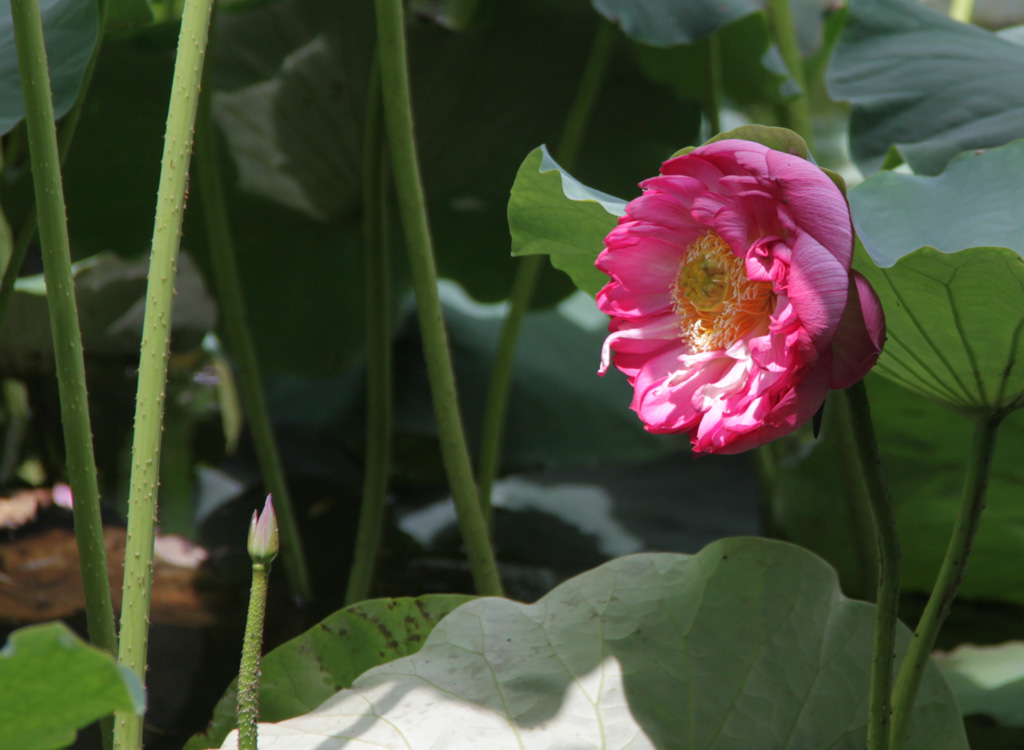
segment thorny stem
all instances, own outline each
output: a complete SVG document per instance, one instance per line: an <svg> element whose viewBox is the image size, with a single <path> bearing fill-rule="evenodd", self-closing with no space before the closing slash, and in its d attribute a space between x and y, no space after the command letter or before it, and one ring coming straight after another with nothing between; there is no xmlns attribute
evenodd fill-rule
<svg viewBox="0 0 1024 750"><path fill-rule="evenodd" d="M362 499L353 562L346 591L346 605L366 599L370 593L383 524L391 449L392 402L391 309L391 284L385 213L387 190L387 163L383 127L379 62L375 53L369 86L364 142L363 185L363 255L366 266L367 324L367 398L366 453Z"/></svg>
<svg viewBox="0 0 1024 750"><path fill-rule="evenodd" d="M237 697L238 745L239 750L257 750L259 707L260 665L263 633L270 566L253 562L252 571L252 579L238 682Z"/></svg>
<svg viewBox="0 0 1024 750"><path fill-rule="evenodd" d="M424 352L443 457L460 527L476 589L481 595L501 595L502 587L493 551L479 501L458 404L450 352L437 285L437 274L415 141L408 73L402 0L375 0L384 112L391 154L392 166L416 297Z"/></svg>
<svg viewBox="0 0 1024 750"><path fill-rule="evenodd" d="M544 257L537 255L519 259L509 299L509 308L501 330L485 404L481 437L478 486L485 519L490 519L492 489L500 464L516 349L522 323L534 292L537 280L545 262ZM575 166L617 37L618 27L602 18L596 31L576 95L571 105L558 145L557 159L560 165L569 171Z"/></svg>
<svg viewBox="0 0 1024 750"><path fill-rule="evenodd" d="M960 583L985 504L997 433L1005 412L999 412L979 418L975 428L964 484L960 510L942 564L931 593L897 677L893 693L893 713L890 740L891 750L902 750L908 741L913 708L920 683L941 626L948 614Z"/></svg>
<svg viewBox="0 0 1024 750"><path fill-rule="evenodd" d="M40 12L36 0L13 0L11 7L25 107L35 197L39 212L38 220L55 357L68 470L74 498L74 523L85 596L88 631L93 643L113 654L117 647L107 566L88 403L83 350L73 282L57 141Z"/></svg>
<svg viewBox="0 0 1024 750"><path fill-rule="evenodd" d="M192 149L195 120L212 4L212 0L187 0L182 16L164 142L147 287L134 426L120 640L118 661L145 683L148 630L162 430L176 268L184 206L184 196ZM115 747L125 750L139 750L142 738L142 718L120 711L115 717Z"/></svg>

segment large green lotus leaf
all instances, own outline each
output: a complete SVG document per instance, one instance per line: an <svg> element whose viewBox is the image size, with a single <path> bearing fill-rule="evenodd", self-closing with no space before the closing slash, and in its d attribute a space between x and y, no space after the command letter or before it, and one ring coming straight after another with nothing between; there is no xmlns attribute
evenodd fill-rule
<svg viewBox="0 0 1024 750"><path fill-rule="evenodd" d="M61 622L21 628L11 634L0 653L0 746L25 750L49 750L68 746L74 742L77 730L116 711L133 711L141 714L144 706L143 689L135 675L118 665L112 656L82 641Z"/></svg>
<svg viewBox="0 0 1024 750"><path fill-rule="evenodd" d="M260 747L327 750L348 746L349 738L372 747L601 748L863 748L874 607L842 597L835 574L819 557L792 545L756 538L731 538L714 543L696 555L644 554L619 558L562 584L532 606L494 598L475 600L455 610L434 629L420 653L371 670L308 715L261 727ZM910 748L967 748L956 703L935 667L929 665L914 713ZM900 649L906 647L908 632L900 628ZM234 735L222 747L235 747Z"/></svg>
<svg viewBox="0 0 1024 750"><path fill-rule="evenodd" d="M444 616L474 597L450 594L406 598L369 600L339 610L305 632L267 653L261 660L260 717L268 721L280 721L309 712L338 691L351 685L355 678L372 667L417 653L430 632ZM212 721L206 732L191 739L184 750L201 750L218 746L236 725L237 685L235 680L215 707Z"/></svg>
<svg viewBox="0 0 1024 750"><path fill-rule="evenodd" d="M885 474L891 490L903 552L903 589L912 592L930 592L956 521L973 430L972 419L907 390L885 378L871 374L867 383ZM776 533L822 555L839 570L846 591L869 597L875 586L874 564L876 553L869 511L849 492L854 483L843 460L844 451L831 421L834 411L831 399L825 408L825 419L820 439L797 446L780 463L779 480L769 506ZM1024 466L1019 459L1024 451L1024 413L1017 411L1004 420L997 441L986 506L960 590L961 597L1024 604L1024 510L1020 489L1024 484Z"/></svg>
<svg viewBox="0 0 1024 750"><path fill-rule="evenodd" d="M83 76L97 39L99 20L96 0L38 0L42 19L55 116L59 118L66 114L76 100ZM0 135L7 133L24 117L24 107L11 12L10 0L0 0Z"/></svg>
<svg viewBox="0 0 1024 750"><path fill-rule="evenodd" d="M508 254L505 213L508 191L523 154L539 142L558 137L580 81L597 18L584 3L563 4L528 0L516 3L494 3L494 19L478 28L456 35L428 22L407 27L418 144L440 273L456 280L477 299L493 301L507 297L516 266ZM361 162L365 95L375 34L371 3L350 3L341 14L333 6L307 0L289 0L230 19L218 29L219 39L228 43L216 49L214 114L225 132L243 189L291 207L316 220L357 220L361 199ZM600 184L635 185L655 163L697 133L699 108L666 95L665 89L634 74L636 67L624 45L619 45L597 104L580 162L596 164L588 174ZM543 277L536 302L551 305L572 290L557 273ZM635 112L656 112L638 132ZM591 148L612 141L615 149Z"/></svg>
<svg viewBox="0 0 1024 750"><path fill-rule="evenodd" d="M1024 371L1020 368L1024 311L1024 227L1015 198L1024 188L1024 141L985 152L964 154L952 161L944 173L935 177L880 172L849 192L849 201L859 237L871 260L862 251L855 262L881 296L887 319L888 338L878 371L921 393L960 409L999 409L1015 403L1024 391Z"/></svg>
<svg viewBox="0 0 1024 750"><path fill-rule="evenodd" d="M917 173L936 174L959 152L1002 145L1024 133L1024 79L1018 74L1024 65L1024 48L976 26L959 23L915 0L860 0L850 3L849 19L836 48L827 76L831 97L852 102L851 151L859 167L866 172L877 170L885 161L892 145Z"/></svg>
<svg viewBox="0 0 1024 750"><path fill-rule="evenodd" d="M552 158L545 147L541 146L529 153L517 173L508 206L508 223L512 238L512 251L515 256L548 255L553 266L567 273L578 288L593 296L608 282L608 277L593 265L603 246L603 240L625 212L625 202L584 185L565 172Z"/></svg>
<svg viewBox="0 0 1024 750"><path fill-rule="evenodd" d="M963 715L982 714L990 716L1003 725L1013 727L1024 727L1024 642L1014 641L991 646L961 645L951 652L936 654L935 661L954 693Z"/></svg>
<svg viewBox="0 0 1024 750"><path fill-rule="evenodd" d="M1007 248L973 248L948 255L927 246L903 258L892 268L880 269L860 253L854 264L876 289L886 313L887 341L876 371L915 391L955 408L978 412L996 411L1017 406L1024 395L1024 351L1024 258Z"/></svg>

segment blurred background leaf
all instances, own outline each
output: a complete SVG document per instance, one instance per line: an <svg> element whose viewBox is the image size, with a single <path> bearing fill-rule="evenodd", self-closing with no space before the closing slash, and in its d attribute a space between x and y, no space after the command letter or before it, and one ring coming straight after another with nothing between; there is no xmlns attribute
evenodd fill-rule
<svg viewBox="0 0 1024 750"><path fill-rule="evenodd" d="M45 44L50 75L55 117L59 118L68 112L76 100L83 77L97 40L99 21L97 0L39 0L39 8L42 19ZM10 0L0 0L0 135L8 132L24 117L24 106L10 5Z"/></svg>
<svg viewBox="0 0 1024 750"><path fill-rule="evenodd" d="M1018 74L1024 64L1024 47L976 26L960 23L914 0L859 0L850 4L849 19L839 39L827 74L830 95L853 104L850 126L852 156L866 175L882 167L893 146L917 173L938 174L957 153L971 149L996 147L1024 134L1024 82Z"/></svg>

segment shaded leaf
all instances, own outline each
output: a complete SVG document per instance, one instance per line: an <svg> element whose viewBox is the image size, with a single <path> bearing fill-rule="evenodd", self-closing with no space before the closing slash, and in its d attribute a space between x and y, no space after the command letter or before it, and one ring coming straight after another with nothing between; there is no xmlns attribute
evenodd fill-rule
<svg viewBox="0 0 1024 750"><path fill-rule="evenodd" d="M144 705L143 690L137 678L127 669L119 666L111 655L85 643L60 622L19 629L11 634L0 654L0 746L31 750L47 750L68 746L74 742L77 730L116 711L133 711L141 714Z"/></svg>
<svg viewBox="0 0 1024 750"><path fill-rule="evenodd" d="M78 95L83 77L97 39L99 20L96 0L39 0L52 92L55 118L60 118L69 111ZM0 134L8 133L24 116L24 106L10 5L10 0L1 0L0 5Z"/></svg>
<svg viewBox="0 0 1024 750"><path fill-rule="evenodd" d="M588 56L590 32L598 19L584 6L526 0L518 3L495 3L492 21L457 35L429 23L411 24L408 33L418 143L440 274L458 281L476 299L495 301L507 297L516 267L508 255L505 211L509 188L523 154L535 144L559 135ZM224 131L244 190L284 204L317 221L356 222L360 219L363 118L374 36L373 8L367 3L354 4L342 14L321 3L297 0L276 3L220 28L229 41L217 61L215 114ZM615 142L619 154L598 160L592 174L598 182L634 185L645 173L625 157L638 152L659 159L697 132L699 108L666 96L663 88L630 74L636 63L619 49L598 100L588 144ZM559 275L542 276L535 301L540 306L553 304L572 290ZM658 111L641 134L630 112Z"/></svg>
<svg viewBox="0 0 1024 750"><path fill-rule="evenodd" d="M719 48L725 51L720 57L721 90L732 106L743 106L770 101L781 101L789 92L787 81L794 86L779 52L772 42L765 15L761 13L750 13L717 30ZM653 80L671 87L678 96L697 101L706 101L710 67L708 39L695 42L668 47L635 44L634 49L643 71Z"/></svg>
<svg viewBox="0 0 1024 750"><path fill-rule="evenodd" d="M762 10L762 4L757 0L692 0L682 3L671 0L592 0L593 7L607 19L619 25L625 33L637 41L654 46L670 46L691 43L707 37L728 24L744 16Z"/></svg>
<svg viewBox="0 0 1024 750"><path fill-rule="evenodd" d="M106 28L113 30L120 30L149 25L153 22L154 16L152 8L147 0L108 0L109 7L106 12Z"/></svg>
<svg viewBox="0 0 1024 750"><path fill-rule="evenodd" d="M867 383L885 474L892 494L902 549L902 588L908 592L931 592L960 508L966 461L972 441L973 420L903 388L884 377L871 374ZM847 477L842 446L829 419L834 410L827 407L821 439L794 446L781 460L779 481L771 502L773 521L779 534L822 555L839 570L846 591L867 597L877 584L873 568L876 555L869 512L851 492L854 480ZM998 438L984 512L959 592L962 598L1024 603L1024 567L1021 563L1021 539L1024 534L1024 509L1019 492L1024 483L1024 466L1019 459L1024 451L1024 413L1018 411L1005 418Z"/></svg>
<svg viewBox="0 0 1024 750"><path fill-rule="evenodd" d="M601 378L597 374L602 344L607 333L607 318L587 295L577 294L550 310L530 312L525 316L516 351L510 397L512 405L505 428L503 463L507 470L519 470L541 466L578 466L600 461L624 463L649 459L682 447L673 437L648 434L629 406L632 391L624 376L614 371ZM505 311L499 306L475 303L450 282L441 282L441 292L457 376L462 413L472 415L465 426L470 445L478 445L488 384ZM408 326L413 333L396 341L396 368L401 381L396 390L395 429L404 434L437 435L429 386L417 330Z"/></svg>
<svg viewBox="0 0 1024 750"><path fill-rule="evenodd" d="M261 725L261 747L328 750L354 739L383 748L476 746L489 748L596 747L679 747L681 737L692 747L798 748L828 747L840 750L863 747L874 609L871 605L846 599L839 592L834 572L816 556L791 545L753 537L717 541L696 555L644 554L617 559L564 583L532 606L490 597L462 605L435 628L420 653L368 671L352 685L309 714L275 725ZM909 748L967 748L955 701L934 666L929 666L916 705ZM909 634L900 628L900 648L905 649ZM223 747L235 747L233 736Z"/></svg>
<svg viewBox="0 0 1024 750"><path fill-rule="evenodd" d="M305 632L266 654L261 660L260 717L268 721L279 721L308 712L341 689L349 686L355 678L370 668L417 652L433 627L449 612L474 597L450 594L410 598L369 600L339 610ZM204 734L193 737L186 745L186 750L203 750L219 745L236 725L237 681L234 681L217 704L210 726Z"/></svg>
<svg viewBox="0 0 1024 750"><path fill-rule="evenodd" d="M142 331L148 268L147 260L127 261L110 253L102 253L75 264L73 268L77 306L84 348L87 356L96 359L137 360ZM0 342L0 369L23 376L53 373L55 368L44 277L39 275L20 278L17 283ZM208 296L198 271L188 256L182 255L179 261L171 332L174 352L196 348L215 322L216 312L212 299Z"/></svg>
<svg viewBox="0 0 1024 750"><path fill-rule="evenodd" d="M1024 67L1024 48L976 26L959 23L915 0L859 0L850 4L849 16L826 74L831 97L854 104L850 125L852 157L864 173L881 168L892 145L917 173L936 174L959 152L1002 145L1024 133L1024 82L1018 72Z"/></svg>

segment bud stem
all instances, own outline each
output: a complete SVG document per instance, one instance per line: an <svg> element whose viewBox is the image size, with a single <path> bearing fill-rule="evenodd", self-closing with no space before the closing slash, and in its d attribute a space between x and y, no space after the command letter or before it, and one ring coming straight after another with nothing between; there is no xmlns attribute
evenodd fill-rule
<svg viewBox="0 0 1024 750"><path fill-rule="evenodd" d="M259 691L260 663L270 565L253 562L253 573L238 682L237 718L239 731L238 750L257 750L258 741Z"/></svg>

